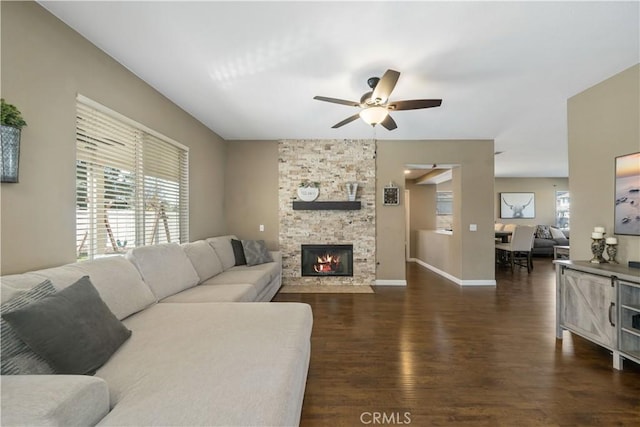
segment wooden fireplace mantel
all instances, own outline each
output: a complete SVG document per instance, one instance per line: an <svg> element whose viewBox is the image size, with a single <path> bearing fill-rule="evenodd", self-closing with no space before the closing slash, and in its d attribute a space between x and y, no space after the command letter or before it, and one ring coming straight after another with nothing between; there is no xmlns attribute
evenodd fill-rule
<svg viewBox="0 0 640 427"><path fill-rule="evenodd" d="M293 201L293 210L361 210L361 201L314 201L310 202L300 201L295 200L297 201Z"/></svg>

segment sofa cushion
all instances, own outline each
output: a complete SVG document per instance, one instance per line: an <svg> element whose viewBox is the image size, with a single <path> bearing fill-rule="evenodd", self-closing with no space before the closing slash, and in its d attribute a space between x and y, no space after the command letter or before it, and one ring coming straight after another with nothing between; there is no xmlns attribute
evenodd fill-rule
<svg viewBox="0 0 640 427"><path fill-rule="evenodd" d="M254 266L249 266L245 265L241 266L236 266L227 271L231 272L254 271L261 272L267 276L269 281L270 281L277 277L281 272L281 264L277 262L271 262L267 263L261 264Z"/></svg>
<svg viewBox="0 0 640 427"><path fill-rule="evenodd" d="M234 266L235 266L235 258L232 245L231 243L231 239L237 239L237 237L233 235L229 235L225 236L220 236L206 239L207 243L211 245L217 254L222 264L224 270L226 270Z"/></svg>
<svg viewBox="0 0 640 427"><path fill-rule="evenodd" d="M22 273L24 274L19 274L0 276L0 286L1 290L0 295L0 302L3 304L26 292L45 281L47 279L30 273Z"/></svg>
<svg viewBox="0 0 640 427"><path fill-rule="evenodd" d="M235 266L243 265L247 264L243 246L242 241L235 239L231 239L232 248L234 253L235 261Z"/></svg>
<svg viewBox="0 0 640 427"><path fill-rule="evenodd" d="M72 265L80 270L83 274L88 276L103 300L116 317L121 320L155 303L157 300L149 287L142 279L141 275L134 265L122 256L115 256L77 263Z"/></svg>
<svg viewBox="0 0 640 427"><path fill-rule="evenodd" d="M566 237L564 233L559 229L554 227L550 227L550 232L553 239L566 239Z"/></svg>
<svg viewBox="0 0 640 427"><path fill-rule="evenodd" d="M86 273L76 267L77 264L68 264L61 266L39 270L34 271L23 274L23 276L32 276L38 278L41 280L49 279L57 290L61 290L73 284L82 277L86 275Z"/></svg>
<svg viewBox="0 0 640 427"><path fill-rule="evenodd" d="M191 262L180 245L176 243L164 244L140 247L132 249L127 253L127 257L137 268L146 284L150 287L156 298L160 300L183 290L197 285L200 280L198 275Z"/></svg>
<svg viewBox="0 0 640 427"><path fill-rule="evenodd" d="M536 238L545 239L551 239L553 238L550 230L550 226L544 225L537 225L536 228L535 232L535 236Z"/></svg>
<svg viewBox="0 0 640 427"><path fill-rule="evenodd" d="M103 379L94 377L77 375L17 375L2 378L2 395L1 426L95 426L109 411L109 393L107 384Z"/></svg>
<svg viewBox="0 0 640 427"><path fill-rule="evenodd" d="M206 280L213 276L218 274L223 271L222 265L214 249L204 240L197 241L183 244L182 247L197 273L201 282Z"/></svg>
<svg viewBox="0 0 640 427"><path fill-rule="evenodd" d="M2 277L2 298L4 302L7 295L11 295L20 289L32 287L48 278L57 290L66 288L84 276L89 276L93 284L108 307L120 320L151 305L157 301L149 286L145 283L134 265L122 256L113 256L94 260L75 263L21 274Z"/></svg>
<svg viewBox="0 0 640 427"><path fill-rule="evenodd" d="M242 240L242 244L247 265L252 266L262 264L273 261L273 260L265 244L264 240Z"/></svg>
<svg viewBox="0 0 640 427"><path fill-rule="evenodd" d="M240 284L249 284L253 286L258 294L268 285L272 278L268 271L252 269L240 269L244 266L239 266L226 271L202 283L202 284L207 286L212 285L231 284L229 285Z"/></svg>
<svg viewBox="0 0 640 427"><path fill-rule="evenodd" d="M50 374L55 372L52 366L43 358L32 351L3 317L0 321L1 344L2 346L0 354L1 358L1 375L7 375ZM6 313L26 306L33 302L41 300L48 296L57 292L49 280L45 281L26 291L17 295L13 298L0 306L0 314L3 315Z"/></svg>
<svg viewBox="0 0 640 427"><path fill-rule="evenodd" d="M220 302L252 302L257 300L257 292L254 286L249 284L218 284L214 286L197 286L168 297L160 301L163 303L197 303Z"/></svg>
<svg viewBox="0 0 640 427"><path fill-rule="evenodd" d="M197 304L160 303L125 320L124 324L134 332L131 339L95 374L109 384L112 411L100 422L102 426L147 425L236 425L255 426L298 425L307 372L312 318L310 306L297 303L219 303Z"/></svg>
<svg viewBox="0 0 640 427"><path fill-rule="evenodd" d="M25 343L50 363L59 374L90 374L103 365L131 334L113 314L105 304L87 275L74 284L56 293L17 309L1 314Z"/></svg>

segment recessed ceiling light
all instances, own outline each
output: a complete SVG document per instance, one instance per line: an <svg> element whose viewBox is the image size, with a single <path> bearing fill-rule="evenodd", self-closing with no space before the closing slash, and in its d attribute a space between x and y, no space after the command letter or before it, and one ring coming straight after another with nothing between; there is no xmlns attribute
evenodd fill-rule
<svg viewBox="0 0 640 427"><path fill-rule="evenodd" d="M404 170L404 174L409 174L412 172L409 170Z"/></svg>

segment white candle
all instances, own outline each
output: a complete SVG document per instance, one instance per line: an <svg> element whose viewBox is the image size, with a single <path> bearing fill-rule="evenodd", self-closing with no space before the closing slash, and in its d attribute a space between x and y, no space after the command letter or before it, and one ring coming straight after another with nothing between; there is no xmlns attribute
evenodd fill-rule
<svg viewBox="0 0 640 427"><path fill-rule="evenodd" d="M592 232L591 237L594 239L602 239L603 237L603 233L601 232Z"/></svg>
<svg viewBox="0 0 640 427"><path fill-rule="evenodd" d="M605 228L603 227L594 227L594 232L601 233L605 233Z"/></svg>
<svg viewBox="0 0 640 427"><path fill-rule="evenodd" d="M605 239L606 243L606 244L613 245L617 244L617 238L613 237L609 237Z"/></svg>

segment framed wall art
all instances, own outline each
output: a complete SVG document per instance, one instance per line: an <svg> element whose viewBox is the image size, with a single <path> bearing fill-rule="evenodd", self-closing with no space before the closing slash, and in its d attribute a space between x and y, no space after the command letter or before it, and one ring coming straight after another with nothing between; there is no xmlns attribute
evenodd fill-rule
<svg viewBox="0 0 640 427"><path fill-rule="evenodd" d="M500 218L504 218L515 219L513 218L530 219L535 218L535 193L529 192L524 193L508 192L500 193Z"/></svg>
<svg viewBox="0 0 640 427"><path fill-rule="evenodd" d="M621 156L615 158L615 196L614 219L614 234L623 235L640 235L640 152Z"/></svg>

